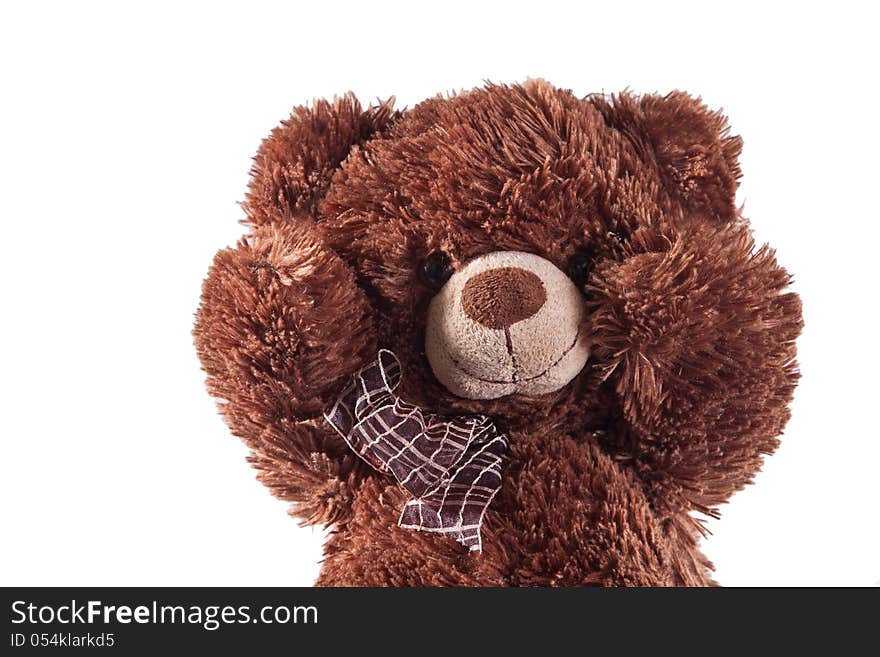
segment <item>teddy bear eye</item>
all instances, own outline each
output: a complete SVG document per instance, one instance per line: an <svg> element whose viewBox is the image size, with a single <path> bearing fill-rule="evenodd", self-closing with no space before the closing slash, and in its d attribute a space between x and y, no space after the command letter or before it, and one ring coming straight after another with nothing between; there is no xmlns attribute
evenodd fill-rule
<svg viewBox="0 0 880 657"><path fill-rule="evenodd" d="M450 276L452 272L452 264L450 256L442 251L435 251L428 256L423 263L422 268L422 276L425 282L431 286L438 288L442 286Z"/></svg>
<svg viewBox="0 0 880 657"><path fill-rule="evenodd" d="M569 259L566 270L567 274L574 283L579 287L584 285L589 277L593 262L592 255L586 251L582 251L575 254Z"/></svg>

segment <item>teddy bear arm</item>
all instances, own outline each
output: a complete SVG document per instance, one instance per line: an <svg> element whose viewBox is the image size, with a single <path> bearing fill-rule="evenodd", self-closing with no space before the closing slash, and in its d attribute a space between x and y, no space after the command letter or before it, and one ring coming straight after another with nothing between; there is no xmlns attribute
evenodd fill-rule
<svg viewBox="0 0 880 657"><path fill-rule="evenodd" d="M734 227L690 232L671 239L667 250L639 253L623 261L600 267L593 285L598 310L595 318L596 354L603 360L618 394L620 421L610 446L629 460L645 484L653 506L673 511L694 509L709 513L752 479L760 467L763 455L774 451L789 415L788 407L798 378L794 342L802 327L800 299L786 290L791 279L766 246L757 250L745 227Z"/></svg>
<svg viewBox="0 0 880 657"><path fill-rule="evenodd" d="M371 308L347 266L329 249L323 245L309 222L261 227L234 248L218 252L204 284L194 332L195 342L211 394L218 398L220 409L230 427L253 451L252 460L261 473L260 477L277 495L294 503L294 511L304 519L331 520L338 515L358 467L341 439L324 424L322 414L352 375L376 350Z"/></svg>
<svg viewBox="0 0 880 657"><path fill-rule="evenodd" d="M401 114L393 110L394 98L364 108L352 93L330 100L317 100L309 106L296 106L289 117L273 130L262 143L255 157L244 207L247 213L246 223L253 226L263 226L286 221L290 218L297 220L317 219L317 206L329 188L334 174L352 151L398 119Z"/></svg>
<svg viewBox="0 0 880 657"><path fill-rule="evenodd" d="M306 421L288 426L283 433L268 431L264 433L260 444L252 450L249 461L258 471L258 478L277 498L290 503L290 514L300 520L303 525L314 524L330 525L348 520L351 516L354 499L364 479L371 474L351 451L321 422Z"/></svg>

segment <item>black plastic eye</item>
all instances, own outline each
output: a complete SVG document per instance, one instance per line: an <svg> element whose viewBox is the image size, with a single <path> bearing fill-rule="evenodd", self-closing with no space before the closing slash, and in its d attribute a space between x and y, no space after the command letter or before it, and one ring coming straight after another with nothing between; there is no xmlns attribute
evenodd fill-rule
<svg viewBox="0 0 880 657"><path fill-rule="evenodd" d="M589 252L583 251L577 253L570 258L567 267L567 274L575 284L579 287L583 286L589 278L593 262L593 258Z"/></svg>
<svg viewBox="0 0 880 657"><path fill-rule="evenodd" d="M422 266L422 277L427 284L433 287L438 288L442 286L450 276L452 272L452 261L448 254L442 251L435 251L426 258Z"/></svg>

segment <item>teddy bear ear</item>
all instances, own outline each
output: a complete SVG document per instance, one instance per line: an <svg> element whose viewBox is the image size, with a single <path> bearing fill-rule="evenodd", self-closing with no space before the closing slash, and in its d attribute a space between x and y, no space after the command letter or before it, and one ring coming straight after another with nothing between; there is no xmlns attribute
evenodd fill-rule
<svg viewBox="0 0 880 657"><path fill-rule="evenodd" d="M293 219L315 217L317 206L327 190L333 175L355 146L365 142L401 115L393 109L394 97L364 109L352 92L332 100L316 100L309 106L296 106L289 118L276 127L262 143L254 159L244 208L247 213L246 223L257 226Z"/></svg>
<svg viewBox="0 0 880 657"><path fill-rule="evenodd" d="M721 112L711 111L700 99L683 92L677 91L664 96L655 95L635 96L625 93L609 97L595 95L589 99L600 112L608 125L620 131L632 142L642 159L655 163L667 188L690 211L728 223L737 217L735 195L741 173L738 161L742 148L742 138L730 135L727 119Z"/></svg>

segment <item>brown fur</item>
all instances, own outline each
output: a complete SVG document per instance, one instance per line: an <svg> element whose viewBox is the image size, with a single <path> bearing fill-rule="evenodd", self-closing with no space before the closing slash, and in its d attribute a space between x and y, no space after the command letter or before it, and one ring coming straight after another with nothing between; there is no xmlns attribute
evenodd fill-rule
<svg viewBox="0 0 880 657"><path fill-rule="evenodd" d="M253 232L235 248L219 252L205 283L194 335L210 387L233 431L249 444L262 481L304 522L333 524L319 585L710 585L710 565L697 549L700 527L691 512L711 513L754 476L785 425L797 376L794 341L801 328L800 299L786 290L790 280L767 247L757 249L734 203L741 141L729 136L725 119L686 94L578 98L539 80L522 85L491 86L448 98L437 97L397 114L388 103L364 110L352 97L299 109L263 143L256 160L246 207ZM520 250L538 254L562 269L575 253L593 253L593 269L584 289L593 354L581 374L558 392L535 398L518 396L486 401L455 398L435 380L424 354L424 316L434 291L419 276L425 257L439 249L450 254L454 267L491 250ZM483 555L472 555L450 538L395 527L405 495L393 482L360 462L320 419L320 413L347 376L374 355L377 345L396 351L404 367L403 398L440 413L487 413L512 438L501 491L486 516Z"/></svg>

